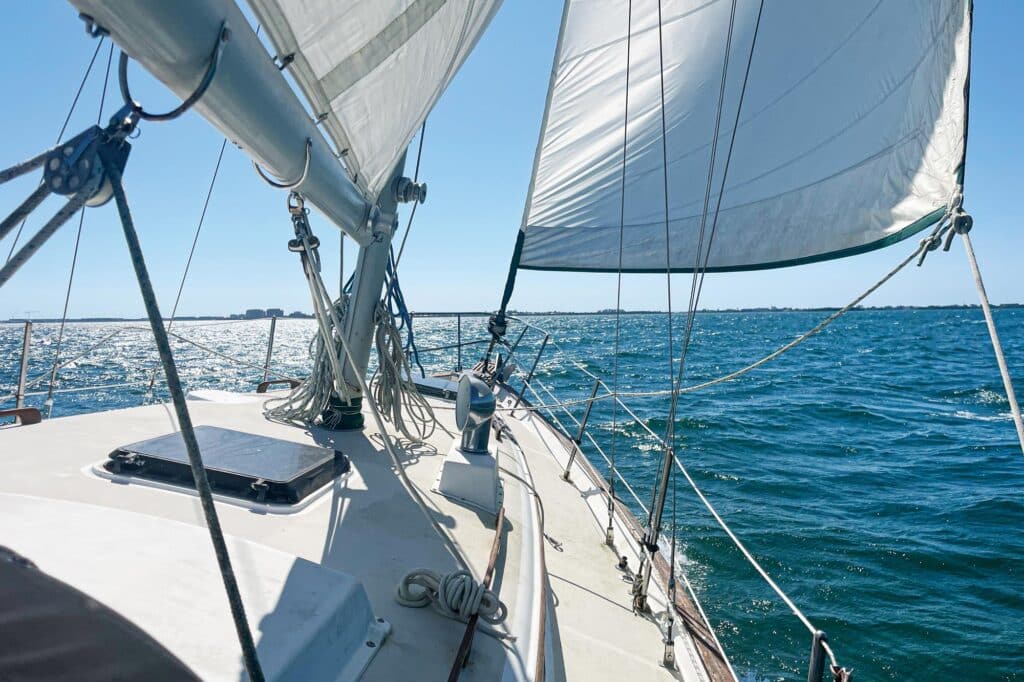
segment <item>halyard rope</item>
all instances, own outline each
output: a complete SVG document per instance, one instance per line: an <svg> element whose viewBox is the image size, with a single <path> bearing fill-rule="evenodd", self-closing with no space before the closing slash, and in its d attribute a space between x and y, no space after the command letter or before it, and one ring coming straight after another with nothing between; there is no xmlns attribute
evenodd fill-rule
<svg viewBox="0 0 1024 682"><path fill-rule="evenodd" d="M275 405L266 409L266 415L273 419L290 423L299 422L313 422L322 415L326 414L334 388L331 365L321 333L316 333L311 340L309 354L313 361L310 375L296 388L285 397L268 400L264 406ZM333 304L339 309L339 318L345 315L340 308L343 302L339 300Z"/></svg>
<svg viewBox="0 0 1024 682"><path fill-rule="evenodd" d="M677 456L673 458L676 466L689 483L691 487L718 524L733 542L743 555L779 597L808 630L813 635L818 631L807 617L775 582L734 533L703 494ZM830 648L825 644L826 651L829 655L831 663L834 667L839 668L836 659Z"/></svg>
<svg viewBox="0 0 1024 682"><path fill-rule="evenodd" d="M345 296L332 302L321 277L318 250L319 240L311 233L303 198L293 191L289 196L288 205L296 237L288 246L299 253L303 271L309 287L319 331L315 338L316 348L311 375L274 407L268 407L273 401L267 401L266 415L271 418L288 422L312 422L323 414L326 428L335 428L340 417L336 411L327 410L333 395L350 405L352 396L343 378L340 353L336 339L343 339L343 321L345 314Z"/></svg>
<svg viewBox="0 0 1024 682"><path fill-rule="evenodd" d="M120 169L109 157L106 148L101 148L100 154L106 168L134 269L166 376L167 383L178 421L179 429L185 444L191 470L228 599L232 617L242 652L246 671L253 682L262 682L264 678L258 655L213 499L210 486L167 335L149 276L122 184Z"/></svg>
<svg viewBox="0 0 1024 682"><path fill-rule="evenodd" d="M822 331L846 313L857 306L927 250L940 233L923 239L917 248L881 278L847 304L822 320L814 327L788 343L756 361L731 373L700 383L680 388L676 391L681 394L703 390L738 378L777 358ZM535 411L552 407L573 406L615 398L641 398L671 395L673 391L668 389L653 391L629 391L613 393L609 392L594 397L562 401L557 403L538 406L521 406L515 409ZM592 378L600 379L576 361L569 359L575 366ZM497 411L511 412L513 408L504 408L498 407ZM558 350L565 353L556 342L550 341ZM603 387L609 388L602 382Z"/></svg>

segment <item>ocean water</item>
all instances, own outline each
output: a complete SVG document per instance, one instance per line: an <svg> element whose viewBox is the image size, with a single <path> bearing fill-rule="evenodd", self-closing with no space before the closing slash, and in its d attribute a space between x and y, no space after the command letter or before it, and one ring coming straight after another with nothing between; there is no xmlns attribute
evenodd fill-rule
<svg viewBox="0 0 1024 682"><path fill-rule="evenodd" d="M818 627L826 631L841 663L854 668L856 680L1024 680L1024 465L980 310L855 311L781 358L733 382L680 397L676 448L696 483L766 569ZM678 556L739 674L750 680L805 679L810 636L734 548L682 477L673 481ZM76 323L67 325L61 357L69 360L97 344L96 348L58 373L58 391L105 384L106 389L56 393L53 417L140 404L156 359L145 323ZM696 383L737 369L796 337L826 315L819 312L700 313L687 359L685 384ZM173 344L186 386L249 390L261 379L269 325L266 320L236 323L176 323L175 331L227 358L178 340ZM573 361L611 382L614 316L529 317L553 338L538 364L536 389L566 399L587 397L592 384ZM621 318L619 391L651 391L669 387L667 315L625 315ZM590 432L608 454L614 445L617 469L647 502L661 452L636 424L599 402L590 417ZM280 320L271 366L280 374L305 373L312 320ZM1024 391L1024 309L995 311L1011 370ZM44 377L32 390L47 390L58 325L37 324L33 334L30 377ZM11 392L16 376L22 328L0 324L0 397ZM417 343L423 349L455 341L454 318L423 318L416 320ZM655 432L664 432L669 401L664 396L625 399ZM426 371L451 370L458 361L454 350L421 354ZM517 361L528 370L542 335L532 329L522 340ZM463 318L463 340L483 338L483 318ZM463 349L465 366L479 358L481 346ZM554 411L569 429L573 425L563 409ZM33 395L27 403L42 406L46 395ZM601 462L591 445L584 444L588 457ZM677 345L683 320L674 319ZM580 418L582 405L565 408Z"/></svg>

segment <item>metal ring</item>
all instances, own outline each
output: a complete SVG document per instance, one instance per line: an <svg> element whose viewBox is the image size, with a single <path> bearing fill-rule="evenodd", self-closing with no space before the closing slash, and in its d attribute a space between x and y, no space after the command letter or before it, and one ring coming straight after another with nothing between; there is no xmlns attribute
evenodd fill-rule
<svg viewBox="0 0 1024 682"><path fill-rule="evenodd" d="M265 182L273 187L280 189L292 189L302 184L306 180L309 170L311 157L312 139L307 137L306 142L304 167L300 176L297 180L289 182L278 182L269 177L260 167L256 161L252 162L253 166L258 174Z"/></svg>
<svg viewBox="0 0 1024 682"><path fill-rule="evenodd" d="M300 193L293 191L288 196L286 202L289 213L295 215L304 213L304 200Z"/></svg>
<svg viewBox="0 0 1024 682"><path fill-rule="evenodd" d="M85 24L86 33L93 38L109 36L109 32L103 27L98 24L92 16L85 13L80 13L79 17Z"/></svg>
<svg viewBox="0 0 1024 682"><path fill-rule="evenodd" d="M208 63L207 69L195 91L176 108L163 114L155 114L147 112L132 97L129 89L127 76L128 56L122 51L119 58L118 73L120 90L125 103L131 106L138 114L141 119L151 121L167 121L172 120L180 116L193 106L205 93L212 82L223 51L223 47L229 38L230 32L225 21L221 26L216 43L214 47Z"/></svg>

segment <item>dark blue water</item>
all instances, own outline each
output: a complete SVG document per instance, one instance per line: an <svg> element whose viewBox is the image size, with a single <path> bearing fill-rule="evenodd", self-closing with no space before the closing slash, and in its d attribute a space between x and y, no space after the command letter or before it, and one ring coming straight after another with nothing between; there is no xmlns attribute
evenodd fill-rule
<svg viewBox="0 0 1024 682"><path fill-rule="evenodd" d="M841 663L854 668L856 679L1024 680L1024 457L1019 450L981 314L978 310L855 311L797 349L737 381L680 398L678 428L678 452L698 485L757 558L817 626L827 631ZM674 484L680 558L738 671L752 679L801 679L810 645L808 633L752 570L680 477ZM139 404L154 360L148 333L131 325L77 324L67 327L63 357L70 357L118 328L122 334L60 374L60 389L131 381L143 384L94 392L56 394L53 416ZM686 384L712 378L751 362L813 326L825 314L809 312L701 313L687 360ZM562 398L586 397L591 381L566 360L573 358L611 383L614 316L532 317L559 342L542 356L537 378ZM623 316L619 381L621 391L649 391L668 387L667 316ZM620 413L613 430L610 403L599 403L589 420L597 441L609 452L614 435L617 466L646 502L661 451ZM178 342L179 363L188 386L249 390L263 373ZM181 324L182 335L256 365L263 363L268 325L265 321L213 326ZM304 372L313 324L308 321L279 321L274 363L284 372ZM1024 388L1024 310L997 310L996 317L1018 386ZM0 325L0 388L13 384L21 335L20 326ZM36 326L31 376L44 375L53 359L56 325ZM421 348L453 341L453 319L421 319L416 322ZM657 433L665 431L668 400L663 397L626 399ZM424 355L427 370L451 369L456 355L453 351ZM520 364L527 365L541 338L532 332L523 339ZM464 319L464 339L481 336L482 319ZM468 365L479 351L466 351ZM580 418L582 405L568 408Z"/></svg>

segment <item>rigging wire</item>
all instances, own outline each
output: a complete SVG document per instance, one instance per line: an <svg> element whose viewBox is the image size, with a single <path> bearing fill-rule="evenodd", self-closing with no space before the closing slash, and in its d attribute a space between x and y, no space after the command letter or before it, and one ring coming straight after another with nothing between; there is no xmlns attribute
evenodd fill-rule
<svg viewBox="0 0 1024 682"><path fill-rule="evenodd" d="M100 35L96 48L91 58L71 104L69 110L59 131L55 144L59 144L68 126L92 69L106 36ZM27 220L27 216L21 222L16 233L5 262L10 262ZM109 62L108 64L108 75L109 73Z"/></svg>
<svg viewBox="0 0 1024 682"><path fill-rule="evenodd" d="M187 279L207 212L226 148L227 140L226 137L222 142L203 206L183 272L181 277L169 320L166 327L169 332L172 328ZM148 387L143 398L144 405L152 395L157 374L158 368L154 367L151 371Z"/></svg>
<svg viewBox="0 0 1024 682"><path fill-rule="evenodd" d="M696 307L701 295L705 276L716 231L725 189L725 187L744 101L764 7L764 0L761 0L753 31L751 46L749 51L734 122L732 128L718 193L707 247L701 267L699 281L693 303L693 315L696 315ZM686 332L681 363L685 362L685 356L690 339L693 324L691 320ZM676 385L681 385L682 371L681 366L679 380Z"/></svg>
<svg viewBox="0 0 1024 682"><path fill-rule="evenodd" d="M53 397L60 361L60 356L67 318L69 304L76 268L84 222L86 207L82 206L80 210L72 258L60 323L46 398L44 402L47 412L46 417L50 419L54 401ZM109 81L114 45L111 41L109 51L106 69L97 116L97 125L101 123Z"/></svg>
<svg viewBox="0 0 1024 682"><path fill-rule="evenodd" d="M703 246L703 242L717 153L718 137L720 133L721 119L728 76L729 59L732 46L737 1L732 1L715 125L707 183L695 257L697 261L691 280L691 289L677 378L672 381L673 389L666 429L667 448L673 449L675 434L675 422L678 406L679 389L682 385L686 357L692 336L693 327L716 229L726 182L747 87L762 16L764 4L761 0L754 26L752 39L738 101L735 120L731 132L706 250ZM673 501L675 506L675 469L672 473ZM673 555L675 550L675 537L673 532ZM673 525L677 521L673 515Z"/></svg>
<svg viewBox="0 0 1024 682"><path fill-rule="evenodd" d="M674 383L668 427L671 435L684 371L686 354L690 342L694 317L701 293L722 203L728 171L732 156L764 7L765 3L761 0L754 26L751 44L738 101L736 114L731 133L706 251L699 272L695 268L691 288L691 299L680 362L678 378ZM673 527L675 527L675 471L680 471L711 514L748 560L811 633L815 636L818 631L802 612L771 578L729 528L698 487L678 456L673 453L672 457L676 466L672 471L673 495ZM719 119L721 114L736 5L736 0L733 0L725 62L719 106ZM848 672L839 667L832 649L824 641L820 644L829 657L833 673L837 675ZM931 239L921 241L918 251L924 252ZM673 530L672 546L673 562L672 572L674 576L675 534ZM903 261L890 276L910 262L912 257ZM709 184L712 178L715 155L712 151L712 170L709 174ZM707 216L707 204L702 216L702 229ZM720 122L716 121L716 137ZM701 254L701 249L697 248L697 259ZM941 229L941 225L936 228L936 233Z"/></svg>
<svg viewBox="0 0 1024 682"><path fill-rule="evenodd" d="M661 139L663 170L663 188L665 239L668 341L669 381L670 387L674 385L674 353L671 272L669 195L667 144L667 129L665 105L664 55L663 40L662 1L658 0L658 39L659 63ZM735 0L733 0L733 14L735 11ZM671 419L668 426L671 430Z"/></svg>
<svg viewBox="0 0 1024 682"><path fill-rule="evenodd" d="M226 148L227 141L226 137L222 142L203 206L185 266L179 285L168 326L168 330L175 320L185 283L189 274L190 268L207 212Z"/></svg>
<svg viewBox="0 0 1024 682"><path fill-rule="evenodd" d="M1019 405L1017 401L1009 371L995 324L991 309L971 240L967 231L963 231L961 234L972 273L977 290L996 359L1004 386L1022 452L1024 454L1024 422Z"/></svg>
<svg viewBox="0 0 1024 682"><path fill-rule="evenodd" d="M623 246L624 238L628 127L632 29L632 0L629 0L627 6L627 26L624 113L623 128L622 168L620 190L620 224L616 292L614 349L613 354L613 394L617 395L618 391L621 324L621 305ZM614 511L616 468L616 451L618 404L613 400L612 409L612 429L610 449L610 463L608 514L608 525L606 531L606 540L609 544L612 538Z"/></svg>
<svg viewBox="0 0 1024 682"><path fill-rule="evenodd" d="M700 287L697 281L703 282L703 264L706 268L707 258L701 264L701 256L704 250L704 239L716 163L718 142L720 130L734 29L737 1L733 0L731 7L719 94L716 112L715 127L712 141L708 173L700 224L688 305L683 345L681 353L678 379L673 381L673 389L681 385L687 353L700 296ZM674 424L678 401L674 392L669 411L667 440L671 443L674 435ZM762 1L759 11L747 67L748 75L763 6ZM741 109L747 81L745 76L737 110L737 118ZM726 157L731 157L736 128L735 124ZM723 176L722 189L729 165L727 161ZM716 219L712 223L712 234L716 226L718 207L716 207ZM709 235L707 252L709 256L712 240Z"/></svg>
<svg viewBox="0 0 1024 682"><path fill-rule="evenodd" d="M515 411L535 411L551 407L567 407L612 399L642 425L621 398L649 398L665 396L675 393L684 394L709 388L738 378L779 357L822 331L845 314L857 306L911 263L929 251L929 245L941 238L948 226L941 225L930 236L923 238L918 246L882 277L848 303L823 319L815 326L767 355L739 369L704 382L670 390L612 392L602 383L608 392L593 398L585 398L563 401L542 406L519 406ZM569 358L574 365L593 379L598 378L577 362ZM662 438L649 429L645 428L650 436L659 440ZM514 409L498 407L497 412L510 412ZM556 342L552 341L551 345L555 346L558 351L566 353ZM434 409L446 409L442 407Z"/></svg>
<svg viewBox="0 0 1024 682"><path fill-rule="evenodd" d="M411 209L410 214L402 240L397 255L394 259L394 270L397 274L397 268L403 254L407 238L411 230L419 201L414 201ZM420 130L416 160L414 170L413 183L418 182L418 178L425 134L426 120L425 118Z"/></svg>
<svg viewBox="0 0 1024 682"><path fill-rule="evenodd" d="M665 98L664 53L662 3L658 1L658 28L660 111L661 117L666 264L666 281L668 308L669 387L675 387L673 360L674 355L672 309L669 192ZM669 473L672 490L672 525L666 612L667 618L664 646L663 664L675 668L674 639L673 627L676 592L675 567L677 526L676 511L676 481L673 469L667 472L662 468L661 477ZM733 0L730 18L729 35L726 46L726 66L723 70L722 94L718 105L718 117L720 117L727 67L737 0ZM668 420L665 453L666 457L673 456L674 408L673 403ZM649 516L649 541L656 542L661 530L661 513L659 508L657 512L657 523ZM712 145L711 164L713 168L716 139ZM665 500L663 492L658 503L663 508ZM655 487L655 496L663 482L658 482ZM715 139L718 134L718 119L716 118ZM620 236L620 259L619 268L621 272L621 240ZM656 503L652 499L652 513ZM700 238L703 238L703 223ZM683 366L680 360L680 373ZM645 594L646 584L643 588Z"/></svg>

